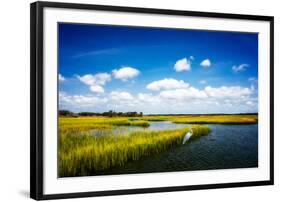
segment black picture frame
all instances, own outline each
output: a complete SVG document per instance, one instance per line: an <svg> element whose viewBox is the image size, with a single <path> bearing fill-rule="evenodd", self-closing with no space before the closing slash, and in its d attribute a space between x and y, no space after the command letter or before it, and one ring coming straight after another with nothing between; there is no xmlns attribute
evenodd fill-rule
<svg viewBox="0 0 281 202"><path fill-rule="evenodd" d="M274 185L274 85L273 77L274 73L274 17L270 16L247 15L205 12L200 12L177 10L143 8L112 6L95 5L68 3L46 2L36 2L31 4L30 9L30 45L31 49L30 54L31 67L30 74L30 155L30 197L37 200L55 199L100 196L112 195L135 194L146 193L163 192L180 191L206 189L237 187L267 185ZM44 19L43 10L46 7L52 8L73 9L89 10L112 11L136 13L158 14L184 16L192 16L216 18L233 19L245 20L266 21L270 23L270 89L268 89L270 92L270 180L262 181L256 181L233 183L210 184L185 186L163 187L123 190L101 191L73 193L62 193L47 195L43 194L43 104L43 40L43 17Z"/></svg>

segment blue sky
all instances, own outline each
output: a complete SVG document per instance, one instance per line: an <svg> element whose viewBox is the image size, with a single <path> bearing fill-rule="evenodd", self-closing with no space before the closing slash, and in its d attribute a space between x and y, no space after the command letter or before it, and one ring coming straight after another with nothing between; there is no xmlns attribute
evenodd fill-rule
<svg viewBox="0 0 281 202"><path fill-rule="evenodd" d="M124 111L141 111L146 114L187 113L238 113L257 112L258 108L257 90L258 66L258 35L251 33L225 32L194 30L117 26L70 24L59 24L59 107L77 112L82 111L102 112L107 110Z"/></svg>

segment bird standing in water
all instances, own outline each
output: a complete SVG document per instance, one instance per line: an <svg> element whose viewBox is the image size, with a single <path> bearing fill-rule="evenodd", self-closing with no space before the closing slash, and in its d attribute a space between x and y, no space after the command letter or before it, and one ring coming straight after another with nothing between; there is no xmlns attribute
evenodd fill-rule
<svg viewBox="0 0 281 202"><path fill-rule="evenodd" d="M183 143L181 144L185 144L190 138L193 134L193 132L192 127L190 130L185 136L183 140Z"/></svg>

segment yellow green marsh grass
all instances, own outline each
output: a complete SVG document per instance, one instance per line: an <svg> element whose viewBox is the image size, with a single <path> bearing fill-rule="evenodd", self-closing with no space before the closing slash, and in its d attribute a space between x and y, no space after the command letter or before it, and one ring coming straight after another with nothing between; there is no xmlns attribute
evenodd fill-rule
<svg viewBox="0 0 281 202"><path fill-rule="evenodd" d="M81 134L78 135L74 133L60 132L59 141L59 177L78 176L84 176L93 174L98 171L103 171L114 167L123 166L126 162L138 160L144 157L160 153L174 147L182 144L183 138L190 128L161 131L138 131L125 135L107 135L99 137L94 136L85 131ZM206 135L210 133L210 129L206 126L192 126L194 137L198 137L202 135Z"/></svg>
<svg viewBox="0 0 281 202"><path fill-rule="evenodd" d="M119 118L113 117L115 118L105 117L82 117L74 118L60 117L59 120L59 128L60 132L69 132L67 133L74 132L85 131L93 129L110 129L117 126L138 126L147 127L149 126L149 122L144 120L140 120L132 121L125 117Z"/></svg>
<svg viewBox="0 0 281 202"><path fill-rule="evenodd" d="M208 127L203 125L193 125L191 126L193 134L192 135L190 138L190 140L201 137L201 136L205 136L209 134L211 131L212 130Z"/></svg>
<svg viewBox="0 0 281 202"><path fill-rule="evenodd" d="M256 115L246 115L243 114L239 115L188 115L168 116L147 116L139 117L135 118L135 120L156 121L171 121L175 123L197 124L254 124L258 122L258 116Z"/></svg>
<svg viewBox="0 0 281 202"><path fill-rule="evenodd" d="M59 177L92 175L98 172L105 171L115 167L122 166L127 162L138 160L144 157L154 155L172 148L181 145L184 137L191 128L186 128L162 131L139 131L118 135L111 134L112 129L121 126L128 126L149 127L149 121L171 121L175 123L192 124L256 124L258 121L258 115L181 115L177 116L154 116L132 117L80 117L76 118L60 117L59 120ZM207 126L201 125L192 125L193 134L189 140L209 134L210 130ZM105 135L99 136L94 136L90 131L93 129L110 132Z"/></svg>
<svg viewBox="0 0 281 202"><path fill-rule="evenodd" d="M170 116L143 116L145 117L140 117L141 120L152 121L165 121L170 120Z"/></svg>
<svg viewBox="0 0 281 202"><path fill-rule="evenodd" d="M258 121L258 116L256 115L201 115L203 116L198 115L195 116L187 116L171 117L171 121L172 121L175 123L197 124L256 124Z"/></svg>

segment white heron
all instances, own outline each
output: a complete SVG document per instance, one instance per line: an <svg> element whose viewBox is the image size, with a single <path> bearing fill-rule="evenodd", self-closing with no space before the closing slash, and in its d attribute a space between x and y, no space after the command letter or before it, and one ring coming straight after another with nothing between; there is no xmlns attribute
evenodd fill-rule
<svg viewBox="0 0 281 202"><path fill-rule="evenodd" d="M190 138L193 134L193 132L192 127L190 130L185 136L183 140L183 143L181 144L185 144Z"/></svg>

